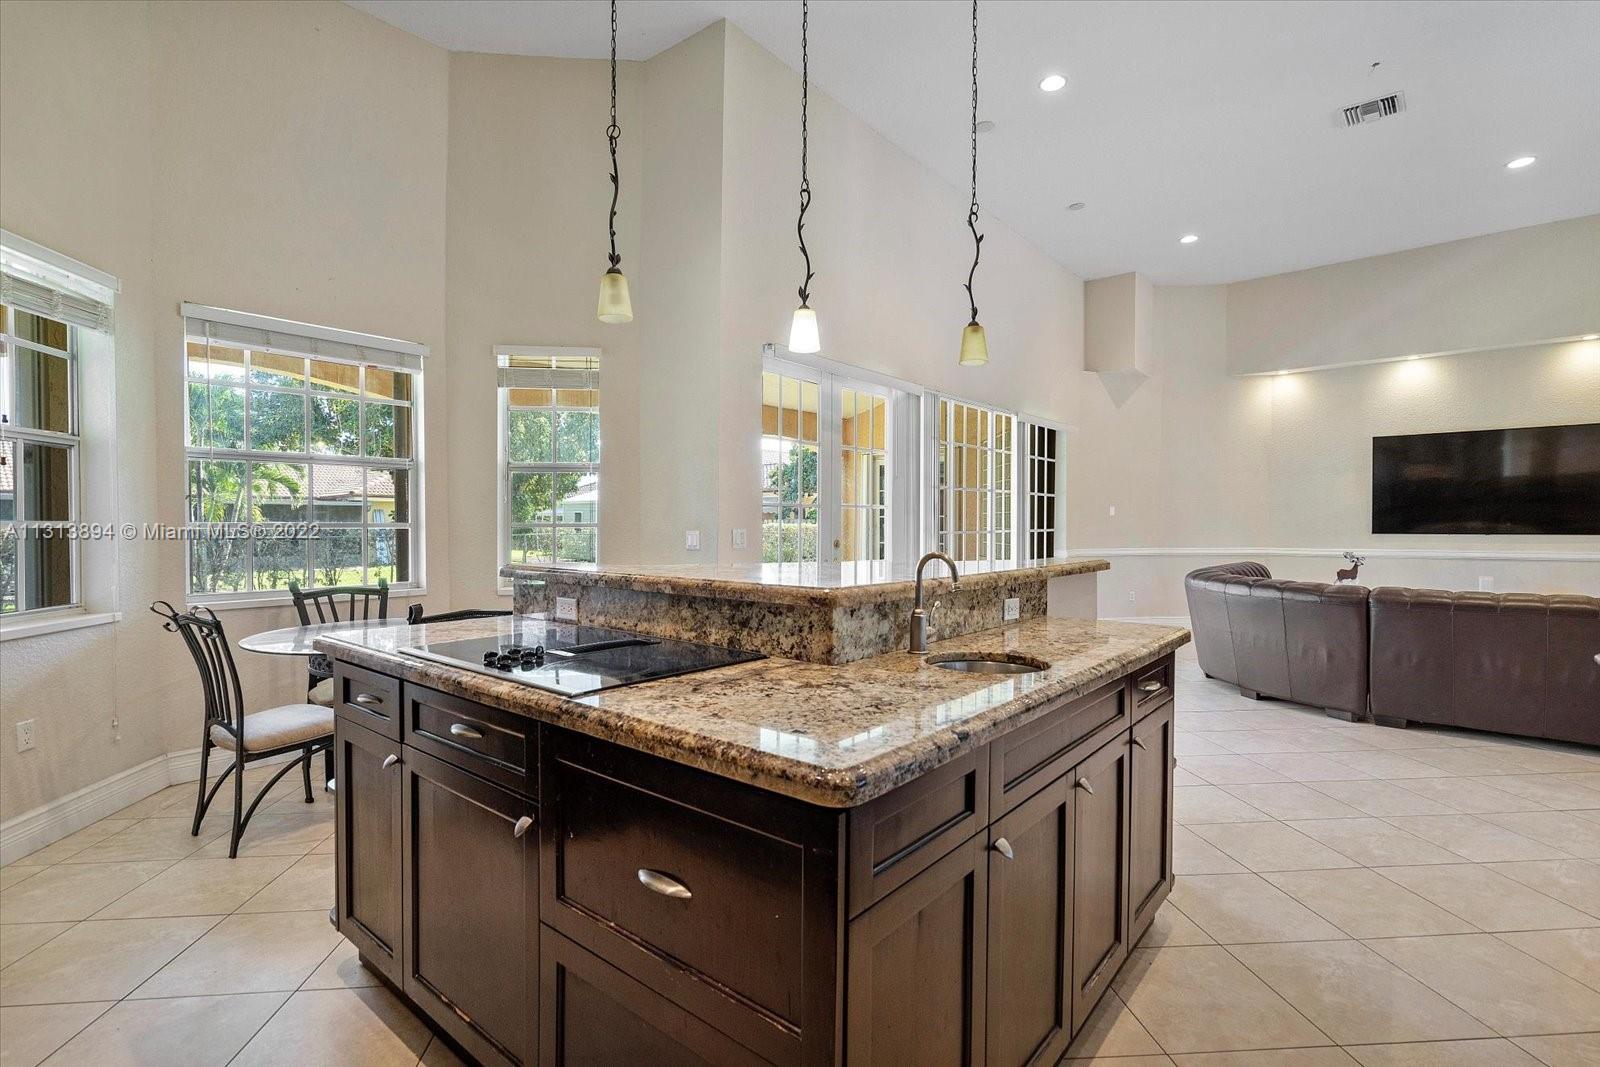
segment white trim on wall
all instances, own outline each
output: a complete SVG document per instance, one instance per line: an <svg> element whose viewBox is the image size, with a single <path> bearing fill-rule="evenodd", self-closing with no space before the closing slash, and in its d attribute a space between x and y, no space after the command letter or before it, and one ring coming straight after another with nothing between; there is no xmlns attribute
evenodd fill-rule
<svg viewBox="0 0 1600 1067"><path fill-rule="evenodd" d="M1068 556L1102 558L1146 556L1150 557L1173 556L1208 557L1226 556L1246 559L1262 556L1312 557L1341 557L1345 551L1353 551L1369 559L1495 560L1513 562L1600 562L1600 552L1570 552L1499 550L1380 548L1358 546L1351 548L1223 547L1138 548L1072 548Z"/></svg>

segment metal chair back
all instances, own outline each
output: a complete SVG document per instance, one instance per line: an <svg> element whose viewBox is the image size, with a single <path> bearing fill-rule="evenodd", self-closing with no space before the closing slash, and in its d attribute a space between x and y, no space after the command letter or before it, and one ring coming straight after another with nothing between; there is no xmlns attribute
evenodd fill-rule
<svg viewBox="0 0 1600 1067"><path fill-rule="evenodd" d="M302 589L297 582L291 580L288 588L302 625L375 619L382 620L387 618L388 584L386 579L380 578L375 586L336 586ZM312 610L317 615L313 621Z"/></svg>
<svg viewBox="0 0 1600 1067"><path fill-rule="evenodd" d="M407 610L407 622L412 625L430 623L468 620L512 615L512 611L503 609L464 609L424 616L422 604L412 603Z"/></svg>
<svg viewBox="0 0 1600 1067"><path fill-rule="evenodd" d="M235 737L239 736L243 724L244 706L238 673L222 623L211 609L202 607L179 613L168 601L156 601L150 609L163 618L163 629L180 634L197 667L203 690L207 732L213 724L219 724Z"/></svg>

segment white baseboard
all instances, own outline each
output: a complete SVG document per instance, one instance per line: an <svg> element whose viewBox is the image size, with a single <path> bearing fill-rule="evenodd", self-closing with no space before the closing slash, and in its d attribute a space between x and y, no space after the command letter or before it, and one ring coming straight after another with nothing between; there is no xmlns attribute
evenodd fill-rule
<svg viewBox="0 0 1600 1067"><path fill-rule="evenodd" d="M171 785L198 781L201 751L197 748L157 757L21 814L0 824L0 864L8 864L107 817ZM292 752L284 755L250 763L250 768L284 762L298 756ZM229 763L225 752L211 764L214 771L222 771Z"/></svg>

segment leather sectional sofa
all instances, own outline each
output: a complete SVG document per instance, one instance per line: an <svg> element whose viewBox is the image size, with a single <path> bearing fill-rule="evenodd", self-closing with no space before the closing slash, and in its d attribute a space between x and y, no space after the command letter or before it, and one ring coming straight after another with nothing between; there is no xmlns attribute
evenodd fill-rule
<svg viewBox="0 0 1600 1067"><path fill-rule="evenodd" d="M1416 721L1600 745L1600 598L1571 595L1502 594L1294 582L1274 579L1262 564L1245 562L1204 568L1190 573L1185 582L1198 660L1206 675L1236 684L1248 696L1270 696L1324 708L1331 715L1395 725Z"/></svg>

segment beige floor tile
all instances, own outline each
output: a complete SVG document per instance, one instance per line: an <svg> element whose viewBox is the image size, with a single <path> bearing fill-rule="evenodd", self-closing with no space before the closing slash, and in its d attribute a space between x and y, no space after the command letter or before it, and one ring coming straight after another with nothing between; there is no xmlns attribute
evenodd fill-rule
<svg viewBox="0 0 1600 1067"><path fill-rule="evenodd" d="M1174 1060L1164 1055L1155 1055L1151 1056L1119 1057L1098 1057L1091 1059L1077 1059L1070 1061L1073 1067L1174 1067Z"/></svg>
<svg viewBox="0 0 1600 1067"><path fill-rule="evenodd" d="M1449 816L1390 816L1390 823L1474 862L1555 859L1568 858L1569 854L1472 815L1453 815Z"/></svg>
<svg viewBox="0 0 1600 1067"><path fill-rule="evenodd" d="M1370 1045L1353 1048L1349 1051L1363 1067L1538 1067L1538 1061L1507 1040L1497 1038L1484 1040Z"/></svg>
<svg viewBox="0 0 1600 1067"><path fill-rule="evenodd" d="M1135 950L1113 984L1117 993L1166 1052L1174 1053L1308 1046L1329 1043L1327 1038L1224 948L1201 946Z"/></svg>
<svg viewBox="0 0 1600 1067"><path fill-rule="evenodd" d="M1299 783L1277 784L1245 784L1224 786L1226 792L1277 819L1342 819L1362 816L1361 811L1307 785Z"/></svg>
<svg viewBox="0 0 1600 1067"><path fill-rule="evenodd" d="M294 863L291 857L242 858L235 860L192 857L178 862L96 914L95 918L118 918L190 915L225 915L231 913Z"/></svg>
<svg viewBox="0 0 1600 1067"><path fill-rule="evenodd" d="M186 798L192 803L196 795L196 786L192 784L182 784L168 787L140 800L116 813L115 818L123 820L141 820L164 813L170 814L173 806Z"/></svg>
<svg viewBox="0 0 1600 1067"><path fill-rule="evenodd" d="M1175 787L1203 786L1210 784L1200 777L1185 770L1181 765L1174 769L1173 782ZM3 874L3 869L0 869L0 874Z"/></svg>
<svg viewBox="0 0 1600 1067"><path fill-rule="evenodd" d="M1241 873L1247 869L1241 864L1229 857L1182 825L1175 825L1174 830L1174 869L1177 875Z"/></svg>
<svg viewBox="0 0 1600 1067"><path fill-rule="evenodd" d="M49 922L43 923L9 924L0 925L0 968L7 966L72 927L74 922Z"/></svg>
<svg viewBox="0 0 1600 1067"><path fill-rule="evenodd" d="M1528 742L1507 755L1511 759L1533 773L1578 773L1600 769L1600 758L1592 748L1562 747L1557 743Z"/></svg>
<svg viewBox="0 0 1600 1067"><path fill-rule="evenodd" d="M1472 814L1543 810L1544 805L1535 800L1504 790L1493 784L1491 779L1471 778L1435 778L1409 779L1397 783L1403 788L1416 794L1442 803L1457 811Z"/></svg>
<svg viewBox="0 0 1600 1067"><path fill-rule="evenodd" d="M242 905L239 910L243 913L317 910L326 913L335 903L335 870L334 855L330 854L308 855L294 862L292 866Z"/></svg>
<svg viewBox="0 0 1600 1067"><path fill-rule="evenodd" d="M0 1004L9 1005L119 999L127 994L199 938L216 921L207 917L91 921L79 923L0 972Z"/></svg>
<svg viewBox="0 0 1600 1067"><path fill-rule="evenodd" d="M1536 802L1556 810L1600 809L1600 789L1592 788L1548 774L1502 776L1486 779L1470 779Z"/></svg>
<svg viewBox="0 0 1600 1067"><path fill-rule="evenodd" d="M1349 766L1336 760L1333 756L1317 753L1265 753L1248 757L1260 764L1283 774L1292 781L1317 783L1332 781L1372 780Z"/></svg>
<svg viewBox="0 0 1600 1067"><path fill-rule="evenodd" d="M109 1002L72 1003L0 1008L0 1062L6 1067L34 1067L114 1004Z"/></svg>
<svg viewBox="0 0 1600 1067"><path fill-rule="evenodd" d="M1178 1067L1356 1067L1356 1061L1344 1050L1333 1047L1284 1049L1179 1055L1174 1061Z"/></svg>
<svg viewBox="0 0 1600 1067"><path fill-rule="evenodd" d="M1378 818L1364 817L1360 818L1289 822L1285 823L1358 862L1368 866L1456 863L1461 862L1461 857Z"/></svg>
<svg viewBox="0 0 1600 1067"><path fill-rule="evenodd" d="M1516 949L1490 934L1372 940L1364 943L1504 1036L1580 1031L1600 1017L1600 994Z"/></svg>
<svg viewBox="0 0 1600 1067"><path fill-rule="evenodd" d="M1563 781L1572 782L1593 790L1600 790L1600 770L1580 772L1557 772L1555 776Z"/></svg>
<svg viewBox="0 0 1600 1067"><path fill-rule="evenodd" d="M1228 750L1209 739L1209 735L1192 731L1180 731L1175 738L1174 751L1180 760L1203 756L1231 755Z"/></svg>
<svg viewBox="0 0 1600 1067"><path fill-rule="evenodd" d="M1600 1067L1600 1031L1583 1034L1556 1035L1518 1038L1516 1043L1550 1067Z"/></svg>
<svg viewBox="0 0 1600 1067"><path fill-rule="evenodd" d="M1600 824L1573 813L1561 811L1546 811L1483 815L1483 819L1576 857L1587 859L1600 859Z"/></svg>
<svg viewBox="0 0 1600 1067"><path fill-rule="evenodd" d="M122 862L182 859L194 853L207 843L214 831L203 828L199 836L191 836L191 820L183 817L155 817L140 821L114 835L94 844L63 861L67 864Z"/></svg>
<svg viewBox="0 0 1600 1067"><path fill-rule="evenodd" d="M1490 864L1491 869L1583 911L1600 917L1600 865L1589 861L1573 859L1559 860L1515 862Z"/></svg>
<svg viewBox="0 0 1600 1067"><path fill-rule="evenodd" d="M375 973L367 969L360 963L358 951L352 943L341 938L333 950L318 966L301 988L314 989L357 988L380 985L381 981Z"/></svg>
<svg viewBox="0 0 1600 1067"><path fill-rule="evenodd" d="M1073 1061L1144 1055L1161 1055L1161 1047L1133 1015L1115 992L1108 992L1092 1012L1078 1035L1069 1047L1064 1058Z"/></svg>
<svg viewBox="0 0 1600 1067"><path fill-rule="evenodd" d="M1214 943L1212 938L1172 903L1170 899L1161 906L1140 943L1140 947L1153 948L1171 945L1197 945Z"/></svg>
<svg viewBox="0 0 1600 1067"><path fill-rule="evenodd" d="M0 891L8 888L47 869L45 866L13 864L0 869Z"/></svg>
<svg viewBox="0 0 1600 1067"><path fill-rule="evenodd" d="M1358 941L1241 945L1229 951L1326 1034L1341 1044L1436 1040L1495 1036L1493 1031Z"/></svg>
<svg viewBox="0 0 1600 1067"><path fill-rule="evenodd" d="M1354 807L1371 816L1451 814L1455 811L1443 802L1423 796L1400 785L1383 780L1370 779L1366 780L1313 780L1313 788Z"/></svg>
<svg viewBox="0 0 1600 1067"><path fill-rule="evenodd" d="M1194 787L1174 788L1174 820L1179 824L1263 821L1270 817L1216 786L1198 786Z"/></svg>
<svg viewBox="0 0 1600 1067"><path fill-rule="evenodd" d="M1268 873L1264 878L1355 938L1393 937L1476 932L1471 924L1372 870L1361 868L1334 870Z"/></svg>
<svg viewBox="0 0 1600 1067"><path fill-rule="evenodd" d="M99 821L50 844L17 861L17 865L53 865L80 852L91 845L110 837L133 825L136 820L117 818L112 818Z"/></svg>
<svg viewBox="0 0 1600 1067"><path fill-rule="evenodd" d="M318 844L313 846L308 855L333 855L335 850L335 836L331 834Z"/></svg>
<svg viewBox="0 0 1600 1067"><path fill-rule="evenodd" d="M1198 876L1181 876L1177 879L1170 900L1206 934L1223 944L1262 942L1307 941L1344 938L1349 935L1255 873Z"/></svg>
<svg viewBox="0 0 1600 1067"><path fill-rule="evenodd" d="M1245 755L1260 753L1302 753L1310 751L1302 737L1293 729L1273 729L1269 730L1243 730L1212 734L1210 738L1230 752Z"/></svg>
<svg viewBox="0 0 1600 1067"><path fill-rule="evenodd" d="M1421 867L1378 867L1378 873L1486 931L1504 931L1573 928L1597 925L1600 921L1509 878L1485 865L1459 864Z"/></svg>
<svg viewBox="0 0 1600 1067"><path fill-rule="evenodd" d="M1600 928L1509 932L1497 934L1500 938L1532 956L1595 989L1600 991Z"/></svg>
<svg viewBox="0 0 1600 1067"><path fill-rule="evenodd" d="M34 877L0 893L0 923L63 921L87 918L142 884L157 876L170 865L170 861L155 861L84 865L64 864L49 868Z"/></svg>
<svg viewBox="0 0 1600 1067"><path fill-rule="evenodd" d="M46 1061L46 1067L145 1067L159 1063L163 1067L224 1067L288 997L287 992L137 1001L123 1000L87 1027Z"/></svg>
<svg viewBox="0 0 1600 1067"><path fill-rule="evenodd" d="M313 814L281 814L275 811L257 812L245 829L240 844L238 856L303 856L333 833L334 825L331 815ZM229 849L229 835L223 834L206 845L198 854L210 857L227 857Z"/></svg>
<svg viewBox="0 0 1600 1067"><path fill-rule="evenodd" d="M223 920L130 995L142 998L249 992L286 991L296 989L328 955L340 937L322 912L286 912L250 915L235 914Z"/></svg>
<svg viewBox="0 0 1600 1067"><path fill-rule="evenodd" d="M298 1067L309 1064L360 1064L364 1067L414 1067L432 1037L423 1021L383 987L361 989L303 991L295 993L233 1060L233 1067Z"/></svg>
<svg viewBox="0 0 1600 1067"><path fill-rule="evenodd" d="M468 1067L465 1061L450 1048L441 1037L435 1034L422 1056L419 1067Z"/></svg>
<svg viewBox="0 0 1600 1067"><path fill-rule="evenodd" d="M1226 754L1205 756L1201 755L1185 757L1181 761L1185 768L1211 784L1222 786L1245 783L1285 782L1289 780L1285 775L1264 766L1245 756Z"/></svg>
<svg viewBox="0 0 1600 1067"><path fill-rule="evenodd" d="M1444 776L1445 772L1440 769L1396 752L1386 751L1343 752L1334 757L1340 762L1376 777L1387 779L1424 779Z"/></svg>
<svg viewBox="0 0 1600 1067"><path fill-rule="evenodd" d="M1254 871L1317 869L1359 866L1357 862L1286 825L1275 822L1258 823L1208 824L1190 827L1196 834Z"/></svg>
<svg viewBox="0 0 1600 1067"><path fill-rule="evenodd" d="M1410 750L1405 753L1408 757L1438 768L1456 776L1493 776L1519 773L1525 769L1523 765L1515 761L1509 752L1487 748L1439 748Z"/></svg>

